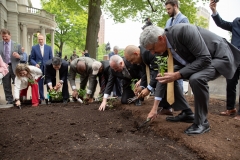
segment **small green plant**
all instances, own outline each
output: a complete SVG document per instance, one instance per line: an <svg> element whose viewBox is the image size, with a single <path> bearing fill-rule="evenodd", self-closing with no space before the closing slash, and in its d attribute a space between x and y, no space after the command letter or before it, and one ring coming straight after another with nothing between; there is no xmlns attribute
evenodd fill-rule
<svg viewBox="0 0 240 160"><path fill-rule="evenodd" d="M108 99L107 102L107 106L111 109L115 107L114 102L118 101L117 100L117 98L113 97L112 97Z"/></svg>
<svg viewBox="0 0 240 160"><path fill-rule="evenodd" d="M49 91L49 95L51 98L51 100L57 101L61 101L63 99L62 94L63 93L58 91L52 90Z"/></svg>
<svg viewBox="0 0 240 160"><path fill-rule="evenodd" d="M161 76L163 76L167 69L167 61L168 57L160 56L156 56L157 60L156 62L158 65L158 69L160 73Z"/></svg>
<svg viewBox="0 0 240 160"><path fill-rule="evenodd" d="M136 82L139 80L137 79L132 79L131 82L131 88L134 92Z"/></svg>
<svg viewBox="0 0 240 160"><path fill-rule="evenodd" d="M28 79L28 81L30 84L34 84L35 82L36 81L32 79Z"/></svg>
<svg viewBox="0 0 240 160"><path fill-rule="evenodd" d="M86 94L86 90L84 89L79 89L78 91L77 89L78 95L78 96L83 98Z"/></svg>

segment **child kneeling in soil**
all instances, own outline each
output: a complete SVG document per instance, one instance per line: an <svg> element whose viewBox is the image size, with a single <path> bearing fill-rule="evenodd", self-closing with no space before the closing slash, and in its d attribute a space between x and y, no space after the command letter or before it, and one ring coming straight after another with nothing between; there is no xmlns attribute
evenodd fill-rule
<svg viewBox="0 0 240 160"><path fill-rule="evenodd" d="M16 106L20 106L21 104L20 100L18 99L21 98L21 100L24 96L27 97L27 91L29 86L31 86L32 90L32 107L38 107L39 103L38 97L39 99L38 82L42 75L42 70L34 66L29 66L25 64L18 64L18 66L16 68L16 72L14 92L15 101ZM19 94L20 92L20 96Z"/></svg>

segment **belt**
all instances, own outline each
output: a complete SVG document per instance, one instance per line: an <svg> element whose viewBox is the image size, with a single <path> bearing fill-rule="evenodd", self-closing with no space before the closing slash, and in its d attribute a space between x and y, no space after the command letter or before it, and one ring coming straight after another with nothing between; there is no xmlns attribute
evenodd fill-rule
<svg viewBox="0 0 240 160"><path fill-rule="evenodd" d="M8 63L8 65L11 65L11 63Z"/></svg>

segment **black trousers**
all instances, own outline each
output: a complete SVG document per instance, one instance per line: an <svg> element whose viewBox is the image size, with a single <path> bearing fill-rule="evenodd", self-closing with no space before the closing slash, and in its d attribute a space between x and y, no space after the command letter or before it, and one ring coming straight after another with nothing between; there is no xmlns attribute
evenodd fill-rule
<svg viewBox="0 0 240 160"><path fill-rule="evenodd" d="M236 86L237 86L240 74L240 67L239 65L232 79L226 79L227 84L226 91L226 106L227 110L231 110L235 108L236 98ZM238 114L240 115L240 108L239 106Z"/></svg>

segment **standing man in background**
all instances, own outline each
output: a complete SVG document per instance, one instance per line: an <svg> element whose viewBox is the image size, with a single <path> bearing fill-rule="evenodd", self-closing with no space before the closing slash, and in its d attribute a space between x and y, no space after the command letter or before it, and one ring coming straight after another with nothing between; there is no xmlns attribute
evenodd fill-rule
<svg viewBox="0 0 240 160"><path fill-rule="evenodd" d="M167 28L175 25L181 23L189 23L189 21L187 17L180 12L179 8L179 4L178 0L167 0L165 3L165 7L168 14L171 18L168 19L166 23L165 28ZM163 101L165 100L161 101L160 106L164 107L163 108L161 111L161 114L172 115L173 113L171 106L165 101ZM184 91L183 88L183 79L180 79L176 81L179 83L179 87L181 88L182 92ZM175 67L177 67L176 65Z"/></svg>
<svg viewBox="0 0 240 160"><path fill-rule="evenodd" d="M26 64L28 61L28 56L26 52L24 52L24 47L22 47L22 52L23 60L20 60L20 63L22 63Z"/></svg>
<svg viewBox="0 0 240 160"><path fill-rule="evenodd" d="M233 22L228 22L223 20L220 16L216 9L217 4L213 1L215 0L211 0L210 3L210 8L212 11L212 17L215 22L217 26L225 30L232 32L232 36L231 43L236 47L239 49L240 49L240 17L235 18ZM230 116L235 114L237 113L237 109L235 108L236 96L236 86L238 83L239 78L240 74L240 67L239 65L232 79L226 79L227 84L226 93L227 93L226 98L226 111L220 113L220 115L226 116ZM240 106L236 117L233 119L240 120Z"/></svg>
<svg viewBox="0 0 240 160"><path fill-rule="evenodd" d="M75 59L80 57L77 55L75 50L74 50L72 55L70 57L69 61L70 63Z"/></svg>
<svg viewBox="0 0 240 160"><path fill-rule="evenodd" d="M13 100L12 89L11 81L12 79L14 83L15 75L15 71L17 64L19 64L21 59L22 61L23 59L23 58L21 50L21 46L15 42L11 40L11 38L10 31L6 29L2 29L1 32L3 42L2 40L0 43L0 54L3 60L7 65L8 63L8 68L9 72L4 76L2 80L3 84L4 91L5 95L5 98L7 102L7 104L13 104Z"/></svg>
<svg viewBox="0 0 240 160"><path fill-rule="evenodd" d="M32 65L37 67L41 69L43 74L44 75L45 75L44 68L47 61L53 58L52 49L51 47L45 44L44 43L44 36L42 35L38 35L38 44L34 46L32 46L31 55L31 61L30 59L31 65ZM42 79L38 81L40 97L41 103L45 103L44 90L43 85L44 87L44 80Z"/></svg>
<svg viewBox="0 0 240 160"><path fill-rule="evenodd" d="M114 83L113 91L113 95L114 97L118 96L116 97L121 97L122 95L122 91L121 93L122 87L121 79L117 79ZM119 49L119 47L118 46L114 46L113 50L114 51L109 53L109 55L108 53L109 59L114 55L118 55Z"/></svg>
<svg viewBox="0 0 240 160"><path fill-rule="evenodd" d="M85 57L90 57L90 53L89 55L88 50L85 49L83 55Z"/></svg>

